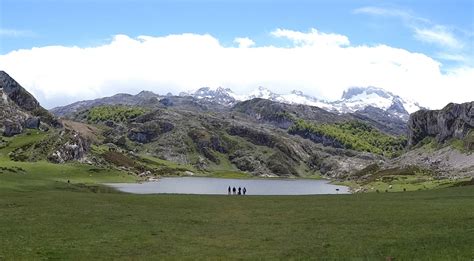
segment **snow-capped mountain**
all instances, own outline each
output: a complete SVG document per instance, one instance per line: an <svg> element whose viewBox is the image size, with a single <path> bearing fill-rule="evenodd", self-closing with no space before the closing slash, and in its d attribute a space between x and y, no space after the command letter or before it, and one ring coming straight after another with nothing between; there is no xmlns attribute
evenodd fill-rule
<svg viewBox="0 0 474 261"><path fill-rule="evenodd" d="M362 110L370 106L381 109L389 113L405 120L408 120L408 115L423 108L417 103L408 99L404 99L397 95L379 88L370 86L371 87L352 87L345 91L344 91L341 99L337 101L331 102L335 110L342 113L354 112Z"/></svg>
<svg viewBox="0 0 474 261"><path fill-rule="evenodd" d="M240 96L235 94L231 89L219 87L215 89L208 87L204 87L192 92L181 92L178 96L191 96L201 100L205 100L228 106L234 105L237 101L244 100L244 97L240 97Z"/></svg>
<svg viewBox="0 0 474 261"><path fill-rule="evenodd" d="M264 87L260 87L246 95L238 95L228 88L219 87L214 89L207 87L201 88L193 92L185 93L180 93L180 96L192 96L196 98L218 103L227 106L231 106L240 101L248 100L256 98L260 98L290 104L300 104L314 106L330 111L341 113L351 113L364 110L368 107L378 108L392 115L404 120L408 120L409 114L423 108L417 103L408 99L404 99L399 96L380 88L371 87L352 87L346 90L340 99L335 101L326 101L303 93L295 90L288 94L277 94Z"/></svg>
<svg viewBox="0 0 474 261"><path fill-rule="evenodd" d="M368 106L376 107L385 110L392 111L398 113L412 113L422 108L422 107L415 102L410 100L404 99L399 96L379 88L373 87L353 87L343 92L341 100L332 103L341 108L338 110L344 112L344 110L355 111L362 109Z"/></svg>

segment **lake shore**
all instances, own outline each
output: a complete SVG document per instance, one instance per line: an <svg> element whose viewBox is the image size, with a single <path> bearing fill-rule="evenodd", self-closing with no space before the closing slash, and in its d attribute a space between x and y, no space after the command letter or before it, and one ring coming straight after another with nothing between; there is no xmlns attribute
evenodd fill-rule
<svg viewBox="0 0 474 261"><path fill-rule="evenodd" d="M304 195L327 194L345 194L350 193L350 187L331 184L330 181L306 179L284 179L280 178L250 179L237 179L223 178L201 177L164 177L155 181L136 183L110 183L104 184L123 192L141 194L158 194L162 193L179 194L201 194L224 195L228 194L228 188L248 188L248 195Z"/></svg>

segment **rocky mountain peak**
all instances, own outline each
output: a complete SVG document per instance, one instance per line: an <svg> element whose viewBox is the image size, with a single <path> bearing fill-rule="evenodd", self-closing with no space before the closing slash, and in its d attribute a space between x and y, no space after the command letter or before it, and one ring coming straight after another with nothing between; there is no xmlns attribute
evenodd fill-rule
<svg viewBox="0 0 474 261"><path fill-rule="evenodd" d="M297 90L293 90L292 92L291 90L291 94L297 95L300 96L305 96L305 94L301 91Z"/></svg>
<svg viewBox="0 0 474 261"><path fill-rule="evenodd" d="M248 94L240 95L235 94L231 89L221 87L214 89L207 87L201 88L194 92L186 93L180 93L180 96L191 96L199 100L202 99L220 104L226 106L233 106L239 101L244 101L259 98L289 104L300 104L319 107L328 111L343 113L353 113L358 111L362 111L369 106L381 109L391 115L397 117L406 122L409 118L409 114L423 108L416 103L396 95L381 88L371 86L367 87L352 87L343 92L342 99L331 102L319 99L310 95L304 94L302 91L294 90L287 94L281 94L275 93L263 86L259 86L258 88Z"/></svg>
<svg viewBox="0 0 474 261"><path fill-rule="evenodd" d="M256 91L251 92L247 97L247 101L248 99L259 98L272 100L276 100L280 95L274 93L267 88L263 87L264 86L259 86Z"/></svg>
<svg viewBox="0 0 474 261"><path fill-rule="evenodd" d="M156 93L149 91L143 90L140 92L135 96L140 97L146 98L153 97L157 96L157 94L154 94Z"/></svg>
<svg viewBox="0 0 474 261"><path fill-rule="evenodd" d="M345 91L344 91L342 96L341 99L344 100L348 100L358 98L362 98L358 96L363 96L361 97L372 95L376 95L386 99L388 99L396 96L389 92L388 92L383 89L371 86L367 86L369 87L351 87Z"/></svg>
<svg viewBox="0 0 474 261"><path fill-rule="evenodd" d="M380 88L370 86L368 87L352 87L343 92L341 100L332 103L337 107L339 107L338 111L346 112L344 111L352 112L362 110L369 106L379 108L392 114L406 121L408 120L409 114L424 108L417 103L408 99L404 99L399 96Z"/></svg>
<svg viewBox="0 0 474 261"><path fill-rule="evenodd" d="M200 99L207 101L216 103L227 106L231 106L233 105L237 102L236 95L233 93L231 89L227 88L219 87L214 89L209 87L203 87L192 93L183 93L184 95L180 94L180 96L191 96L195 98Z"/></svg>
<svg viewBox="0 0 474 261"><path fill-rule="evenodd" d="M0 71L0 87L3 91L3 93L7 95L13 102L21 108L28 111L32 111L40 108L39 102L27 91L22 87L11 77L5 71Z"/></svg>

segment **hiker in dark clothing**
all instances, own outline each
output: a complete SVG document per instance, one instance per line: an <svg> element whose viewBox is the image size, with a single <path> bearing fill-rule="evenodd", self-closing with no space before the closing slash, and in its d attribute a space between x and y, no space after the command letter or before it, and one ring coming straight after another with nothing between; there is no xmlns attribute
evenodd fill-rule
<svg viewBox="0 0 474 261"><path fill-rule="evenodd" d="M231 193L231 187L229 185L228 190L228 195L232 194Z"/></svg>
<svg viewBox="0 0 474 261"><path fill-rule="evenodd" d="M243 191L243 195L246 195L247 190L246 189L244 186Z"/></svg>
<svg viewBox="0 0 474 261"><path fill-rule="evenodd" d="M236 194L236 188L234 186L232 190L234 195Z"/></svg>
<svg viewBox="0 0 474 261"><path fill-rule="evenodd" d="M241 187L239 187L238 190L238 195L241 195Z"/></svg>

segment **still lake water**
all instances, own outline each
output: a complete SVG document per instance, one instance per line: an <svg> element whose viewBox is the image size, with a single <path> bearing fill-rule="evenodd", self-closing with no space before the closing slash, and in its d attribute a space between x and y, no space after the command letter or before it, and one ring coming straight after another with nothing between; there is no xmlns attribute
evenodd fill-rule
<svg viewBox="0 0 474 261"><path fill-rule="evenodd" d="M329 181L321 180L293 179L231 179L217 178L195 177L170 177L168 178L161 178L155 182L131 183L111 183L105 184L124 192L138 194L151 194L160 193L183 194L227 194L229 186L238 188L239 187L247 189L247 195L300 195L323 194L349 194L349 187L329 184Z"/></svg>

